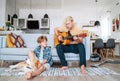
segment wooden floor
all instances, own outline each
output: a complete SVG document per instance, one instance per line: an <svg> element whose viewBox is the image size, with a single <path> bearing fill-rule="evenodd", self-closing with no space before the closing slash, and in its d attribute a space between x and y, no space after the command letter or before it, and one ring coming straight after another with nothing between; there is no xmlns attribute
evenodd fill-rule
<svg viewBox="0 0 120 81"><path fill-rule="evenodd" d="M18 77L9 76L5 77L7 76L3 77L4 76L1 77L0 75L0 81L120 81L120 75L109 75L101 76L97 76L83 75L85 76L81 76L77 77L79 76L75 77L76 76L70 77L71 76L67 77L63 76L55 77L57 76L53 77L48 76L50 77L48 77L38 76L30 80L24 80L26 79L22 76ZM111 69L119 73L120 73L120 64L117 64L107 63L100 66L101 67L106 67ZM90 67L90 64L93 64L97 62L92 62L88 61L87 63L87 67ZM118 60L119 59L120 61L120 57L117 57L116 59L115 57L115 61L117 59ZM56 65L57 64L53 65L56 66Z"/></svg>

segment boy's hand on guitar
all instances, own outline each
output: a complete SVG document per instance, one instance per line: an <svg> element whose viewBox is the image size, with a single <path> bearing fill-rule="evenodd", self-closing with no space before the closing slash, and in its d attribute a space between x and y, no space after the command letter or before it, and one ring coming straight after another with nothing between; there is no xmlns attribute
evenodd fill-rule
<svg viewBox="0 0 120 81"><path fill-rule="evenodd" d="M58 40L62 42L63 40L62 36L59 35L58 38Z"/></svg>

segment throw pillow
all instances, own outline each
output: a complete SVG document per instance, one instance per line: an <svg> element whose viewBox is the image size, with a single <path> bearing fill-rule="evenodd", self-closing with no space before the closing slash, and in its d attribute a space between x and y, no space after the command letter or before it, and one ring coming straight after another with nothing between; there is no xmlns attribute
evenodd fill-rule
<svg viewBox="0 0 120 81"><path fill-rule="evenodd" d="M15 46L13 45L10 37L9 35L10 34L6 35L6 43L7 47L12 48Z"/></svg>
<svg viewBox="0 0 120 81"><path fill-rule="evenodd" d="M26 47L24 42L22 38L20 36L13 33L11 33L7 35L6 38L7 43L7 47L12 48L19 48Z"/></svg>

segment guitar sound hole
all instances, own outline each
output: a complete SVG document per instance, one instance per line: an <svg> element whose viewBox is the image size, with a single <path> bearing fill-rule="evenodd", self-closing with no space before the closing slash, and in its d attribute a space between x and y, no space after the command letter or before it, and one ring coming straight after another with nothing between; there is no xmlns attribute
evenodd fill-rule
<svg viewBox="0 0 120 81"><path fill-rule="evenodd" d="M64 43L61 41L59 41L59 43Z"/></svg>

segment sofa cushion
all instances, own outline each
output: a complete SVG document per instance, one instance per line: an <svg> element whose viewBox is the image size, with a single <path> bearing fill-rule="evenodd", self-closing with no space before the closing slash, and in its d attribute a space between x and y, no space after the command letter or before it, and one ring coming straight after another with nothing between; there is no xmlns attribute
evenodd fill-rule
<svg viewBox="0 0 120 81"><path fill-rule="evenodd" d="M7 47L12 48L19 47L17 48L22 47L26 47L24 42L22 38L20 36L13 33L11 33L6 36L7 41L6 39L7 43Z"/></svg>
<svg viewBox="0 0 120 81"><path fill-rule="evenodd" d="M11 48L15 47L14 46L11 42L10 36L8 35L6 35L6 43L7 47Z"/></svg>

